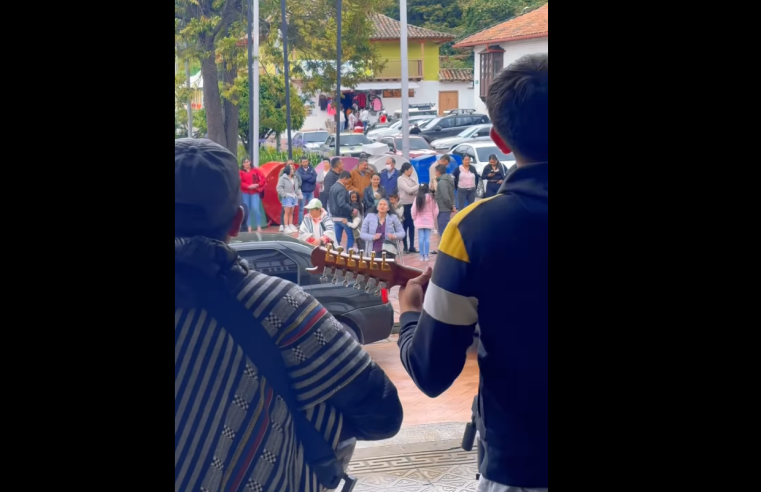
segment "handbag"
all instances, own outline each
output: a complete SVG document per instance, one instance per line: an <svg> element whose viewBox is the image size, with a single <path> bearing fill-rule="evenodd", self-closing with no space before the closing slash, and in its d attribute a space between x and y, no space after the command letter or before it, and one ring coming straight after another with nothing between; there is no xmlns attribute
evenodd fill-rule
<svg viewBox="0 0 761 492"><path fill-rule="evenodd" d="M479 182L476 193L476 197L479 198L484 198L485 194L485 188L484 181L482 178Z"/></svg>
<svg viewBox="0 0 761 492"><path fill-rule="evenodd" d="M351 492L356 484L356 480L345 472L343 465L332 448L312 423L307 420L304 412L299 410L287 376L288 370L282 358L280 349L269 335L261 324L225 287L220 277L211 282L198 274L189 272L185 269L187 279L201 298L203 307L218 321L222 324L229 334L241 347L243 351L256 365L259 372L272 386L275 392L283 398L294 423L296 434L303 444L305 460L321 485L327 489L336 489L344 481L342 492ZM181 268L175 263L175 269Z"/></svg>

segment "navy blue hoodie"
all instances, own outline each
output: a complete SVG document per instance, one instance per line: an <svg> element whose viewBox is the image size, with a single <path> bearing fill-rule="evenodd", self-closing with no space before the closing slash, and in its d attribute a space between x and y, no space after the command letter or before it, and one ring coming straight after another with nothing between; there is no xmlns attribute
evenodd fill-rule
<svg viewBox="0 0 761 492"><path fill-rule="evenodd" d="M476 202L454 216L442 237L432 279L427 289L422 313L402 313L399 343L403 365L418 387L431 398L447 390L462 371L477 323L481 326L478 356L480 371L478 428L481 440L481 473L489 480L508 486L545 489L548 485L548 163L538 163L519 167L506 178L496 196Z"/></svg>

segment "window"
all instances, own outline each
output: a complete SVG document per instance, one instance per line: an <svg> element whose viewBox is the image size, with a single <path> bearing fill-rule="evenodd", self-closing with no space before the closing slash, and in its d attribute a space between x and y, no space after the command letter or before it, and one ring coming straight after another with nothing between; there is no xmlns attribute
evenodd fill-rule
<svg viewBox="0 0 761 492"><path fill-rule="evenodd" d="M485 103L490 85L503 68L504 50L498 46L490 46L480 54L480 97Z"/></svg>
<svg viewBox="0 0 761 492"><path fill-rule="evenodd" d="M456 118L456 122L455 126L460 127L465 126L469 126L473 124L473 118L469 116L462 116Z"/></svg>
<svg viewBox="0 0 761 492"><path fill-rule="evenodd" d="M486 128L479 129L476 136L479 137L489 137L490 135L490 128L486 127Z"/></svg>
<svg viewBox="0 0 761 492"><path fill-rule="evenodd" d="M432 149L428 143L425 139L421 138L410 138L409 143L410 141L410 150L427 150ZM396 138L396 144L399 149L403 147L402 143L403 143L401 138Z"/></svg>
<svg viewBox="0 0 761 492"><path fill-rule="evenodd" d="M384 139L382 142L386 144L391 152L395 152L394 143L393 145L393 140L389 139Z"/></svg>
<svg viewBox="0 0 761 492"><path fill-rule="evenodd" d="M439 122L437 126L439 126L443 129L446 128L450 128L454 126L454 123L455 119L453 118L444 118L439 121Z"/></svg>
<svg viewBox="0 0 761 492"><path fill-rule="evenodd" d="M508 154L505 154L495 146L493 147L482 147L477 149L479 158L479 162L488 162L490 155L495 154L500 162L509 161L513 161L516 159L512 153Z"/></svg>
<svg viewBox="0 0 761 492"><path fill-rule="evenodd" d="M475 159L475 154L470 146L466 145L460 145L462 146L458 146L454 151L453 154L458 155L462 158L462 157L467 156L466 155L471 157L471 159Z"/></svg>
<svg viewBox="0 0 761 492"><path fill-rule="evenodd" d="M366 136L362 134L341 134L341 146L349 146L366 144L370 143Z"/></svg>
<svg viewBox="0 0 761 492"><path fill-rule="evenodd" d="M257 271L271 276L275 276L292 282L298 285L299 281L299 267L296 262L281 252L273 249L257 249L253 250L239 250L239 254L243 259L247 260L252 268Z"/></svg>
<svg viewBox="0 0 761 492"><path fill-rule="evenodd" d="M304 141L309 143L318 142L324 142L328 136L328 132L315 132L307 133L303 135Z"/></svg>

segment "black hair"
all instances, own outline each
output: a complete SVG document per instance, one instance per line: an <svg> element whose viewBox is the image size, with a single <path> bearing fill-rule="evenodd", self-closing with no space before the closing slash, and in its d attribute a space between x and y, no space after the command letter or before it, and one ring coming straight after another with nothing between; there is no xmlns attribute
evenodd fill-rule
<svg viewBox="0 0 761 492"><path fill-rule="evenodd" d="M305 155L304 155L299 159L303 162L304 160L309 161L310 161L310 160L309 156Z"/></svg>
<svg viewBox="0 0 761 492"><path fill-rule="evenodd" d="M363 207L362 200L358 192L356 191L351 191L349 192L350 204L351 206L358 209L360 214L364 213ZM357 197L357 202L352 202L351 199L352 195Z"/></svg>
<svg viewBox="0 0 761 492"><path fill-rule="evenodd" d="M493 158L498 164L500 161L496 154L492 154L490 155L489 155L488 159L490 162Z"/></svg>
<svg viewBox="0 0 761 492"><path fill-rule="evenodd" d="M426 202L426 197L430 191L427 183L424 183L419 186L419 190L416 199L416 208L418 212L424 210Z"/></svg>
<svg viewBox="0 0 761 492"><path fill-rule="evenodd" d="M436 171L442 175L447 174L447 165L441 164L440 164L435 167Z"/></svg>
<svg viewBox="0 0 761 492"><path fill-rule="evenodd" d="M358 162L358 166L363 163L363 162L368 163L368 159L364 157L361 157Z"/></svg>
<svg viewBox="0 0 761 492"><path fill-rule="evenodd" d="M394 188L389 194L388 192L388 198L394 197L395 198L399 198L398 188Z"/></svg>
<svg viewBox="0 0 761 492"><path fill-rule="evenodd" d="M409 169L413 167L410 162L404 162L401 167L400 172L403 173L404 173Z"/></svg>
<svg viewBox="0 0 761 492"><path fill-rule="evenodd" d="M451 162L451 159L449 155L447 154L445 154L440 157L439 161L444 161L448 163Z"/></svg>
<svg viewBox="0 0 761 492"><path fill-rule="evenodd" d="M290 176L291 170L291 169L290 165L286 165L283 170L283 175Z"/></svg>
<svg viewBox="0 0 761 492"><path fill-rule="evenodd" d="M338 167L341 162L341 161L340 157L333 157L330 162L330 164L331 168L336 169L334 168Z"/></svg>
<svg viewBox="0 0 761 492"><path fill-rule="evenodd" d="M339 176L339 179L347 179L351 178L351 173L347 171L342 171Z"/></svg>
<svg viewBox="0 0 761 492"><path fill-rule="evenodd" d="M487 99L488 111L495 131L515 153L532 162L541 162L548 161L548 53L525 55L511 64L498 75L489 88Z"/></svg>

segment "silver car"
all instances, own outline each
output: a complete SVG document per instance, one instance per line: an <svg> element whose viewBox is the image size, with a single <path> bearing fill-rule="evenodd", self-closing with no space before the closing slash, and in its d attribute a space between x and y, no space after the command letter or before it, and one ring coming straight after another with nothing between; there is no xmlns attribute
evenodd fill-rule
<svg viewBox="0 0 761 492"><path fill-rule="evenodd" d="M386 136L392 136L398 134L401 130L402 120L397 120L388 127L371 130L366 134L369 140L373 141ZM422 125L435 117L433 116L410 116L410 120L411 126Z"/></svg>
<svg viewBox="0 0 761 492"><path fill-rule="evenodd" d="M480 141L491 141L490 132L493 124L482 124L473 126L467 128L454 137L443 138L435 140L431 142L431 147L438 151L447 151L462 143Z"/></svg>

